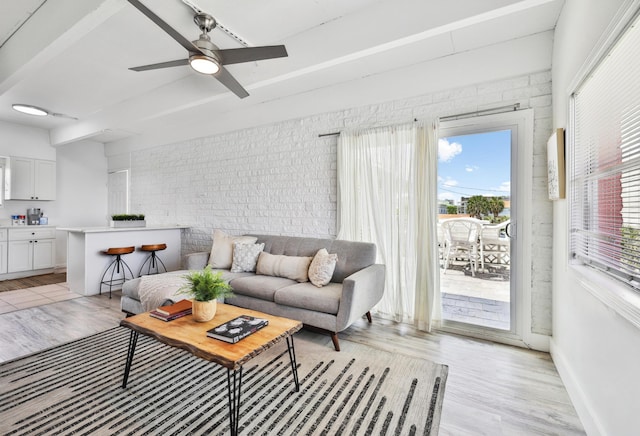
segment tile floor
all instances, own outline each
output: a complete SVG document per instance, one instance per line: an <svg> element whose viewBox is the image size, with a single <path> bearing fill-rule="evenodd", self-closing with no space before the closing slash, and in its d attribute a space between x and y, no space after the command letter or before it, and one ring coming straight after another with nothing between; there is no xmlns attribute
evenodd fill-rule
<svg viewBox="0 0 640 436"><path fill-rule="evenodd" d="M82 295L77 294L69 290L67 283L59 283L34 287L11 291L0 292L0 314L28 308L37 307L43 305L82 297Z"/></svg>

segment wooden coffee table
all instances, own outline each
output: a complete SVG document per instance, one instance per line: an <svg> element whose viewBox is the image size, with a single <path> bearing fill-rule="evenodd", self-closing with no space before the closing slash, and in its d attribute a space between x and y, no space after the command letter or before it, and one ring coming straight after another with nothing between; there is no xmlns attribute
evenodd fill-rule
<svg viewBox="0 0 640 436"><path fill-rule="evenodd" d="M138 337L140 333L154 338L164 344L183 349L200 358L210 361L227 368L227 379L229 399L229 411L231 435L238 435L242 376L242 366L254 357L282 341L286 339L296 391L300 391L293 338L293 334L302 328L301 322L224 304L218 303L215 318L211 321L202 323L194 321L191 315L167 322L152 317L147 313L136 315L122 320L120 325L131 330L122 388L126 387ZM206 331L220 324L233 319L241 315L246 315L268 319L270 324L235 344L231 344L207 337Z"/></svg>

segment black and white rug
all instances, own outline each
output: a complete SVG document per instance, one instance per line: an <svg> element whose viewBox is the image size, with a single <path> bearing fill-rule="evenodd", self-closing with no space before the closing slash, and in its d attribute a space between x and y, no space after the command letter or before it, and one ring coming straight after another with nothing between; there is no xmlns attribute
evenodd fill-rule
<svg viewBox="0 0 640 436"><path fill-rule="evenodd" d="M127 388L121 388L129 334L129 329L119 327L104 332L0 365L0 434L15 435L91 434L108 435L121 434L142 435L229 434L226 369L140 335ZM295 343L301 392L295 391L285 342L254 358L244 367L240 416L240 434L245 435L349 435L387 434L404 435L437 435L448 368L428 361L385 352L348 341L341 341L342 352L335 352L330 344L313 342L317 335L304 331L296 335Z"/></svg>

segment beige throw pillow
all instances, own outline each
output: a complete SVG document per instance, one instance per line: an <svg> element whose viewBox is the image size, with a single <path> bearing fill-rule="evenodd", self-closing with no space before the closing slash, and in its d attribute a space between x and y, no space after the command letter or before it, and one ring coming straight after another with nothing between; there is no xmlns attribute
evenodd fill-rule
<svg viewBox="0 0 640 436"><path fill-rule="evenodd" d="M311 262L308 273L309 279L314 286L321 287L327 285L330 281L334 272L337 261L337 254L329 254L327 250L323 248L318 251Z"/></svg>
<svg viewBox="0 0 640 436"><path fill-rule="evenodd" d="M233 246L234 242L252 244L257 241L257 237L245 236L233 236L216 229L213 234L213 243L211 253L209 259L209 265L215 269L230 269L233 261Z"/></svg>
<svg viewBox="0 0 640 436"><path fill-rule="evenodd" d="M308 269L313 257L306 257L279 255L273 255L266 252L260 253L256 269L257 274L288 278L300 282L308 282Z"/></svg>

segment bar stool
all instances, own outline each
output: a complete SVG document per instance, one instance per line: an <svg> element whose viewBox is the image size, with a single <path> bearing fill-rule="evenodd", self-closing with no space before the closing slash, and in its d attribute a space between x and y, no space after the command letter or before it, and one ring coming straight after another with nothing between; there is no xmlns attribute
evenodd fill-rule
<svg viewBox="0 0 640 436"><path fill-rule="evenodd" d="M155 252L164 250L168 247L164 243L162 244L157 244L143 245L140 247L140 251L146 252L150 253L141 266L138 276L142 276L142 272L146 264L148 264L147 275L160 273L160 265L164 270L164 272L167 272L166 266L165 266L160 257L159 258ZM153 269L156 272L152 272Z"/></svg>
<svg viewBox="0 0 640 436"><path fill-rule="evenodd" d="M115 256L115 258L106 269L101 279L99 293L101 294L103 284L109 286L109 297L111 300L112 286L122 284L127 280L127 276L126 272L128 271L131 279L135 278L130 268L122 258L122 255L133 253L136 247L132 246L130 247L121 247L109 248L101 253L108 255ZM111 274L109 280L105 280L105 278L109 272L111 270Z"/></svg>

